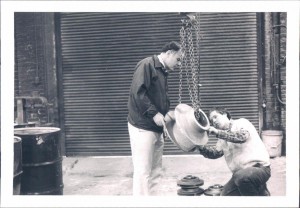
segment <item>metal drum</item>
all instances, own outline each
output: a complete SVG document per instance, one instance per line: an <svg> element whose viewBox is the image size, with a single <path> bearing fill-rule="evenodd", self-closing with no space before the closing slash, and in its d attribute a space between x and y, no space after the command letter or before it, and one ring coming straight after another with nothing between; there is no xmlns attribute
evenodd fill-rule
<svg viewBox="0 0 300 208"><path fill-rule="evenodd" d="M14 136L14 170L13 187L13 194L16 195L20 195L21 183L21 176L23 171L22 170L22 139L19 137Z"/></svg>
<svg viewBox="0 0 300 208"><path fill-rule="evenodd" d="M21 182L21 195L62 195L63 193L62 161L61 149L59 139L59 133L60 129L52 127L29 127L25 128L18 128L14 129L14 134L22 138L22 162L23 172Z"/></svg>

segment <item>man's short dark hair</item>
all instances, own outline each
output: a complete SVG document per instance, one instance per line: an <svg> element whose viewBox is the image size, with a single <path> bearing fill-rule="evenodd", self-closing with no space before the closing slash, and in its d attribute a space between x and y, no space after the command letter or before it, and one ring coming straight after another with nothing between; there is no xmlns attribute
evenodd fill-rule
<svg viewBox="0 0 300 208"><path fill-rule="evenodd" d="M163 46L162 51L163 52L167 52L168 50L179 51L181 49L181 45L177 42L176 41L172 41L168 43Z"/></svg>
<svg viewBox="0 0 300 208"><path fill-rule="evenodd" d="M229 111L225 108L221 107L213 107L213 108L209 110L208 116L210 116L211 112L215 111L223 115L226 113L228 119L230 120L231 119L231 115Z"/></svg>

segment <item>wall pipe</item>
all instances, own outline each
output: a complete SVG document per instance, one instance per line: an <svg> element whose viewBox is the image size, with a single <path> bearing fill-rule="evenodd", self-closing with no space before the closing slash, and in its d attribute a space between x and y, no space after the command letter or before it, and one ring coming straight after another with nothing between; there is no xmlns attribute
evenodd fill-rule
<svg viewBox="0 0 300 208"><path fill-rule="evenodd" d="M275 42L274 43L275 50L274 51L274 60L275 68L274 72L275 76L275 80L273 80L273 85L275 88L276 98L279 103L283 105L285 105L285 102L282 101L281 96L281 72L280 53L280 39L281 27L285 27L284 26L280 24L280 13L276 12L274 13L273 14L273 26Z"/></svg>
<svg viewBox="0 0 300 208"><path fill-rule="evenodd" d="M272 85L274 94L274 107L273 114L274 112L273 119L273 126L277 128L282 126L281 125L281 113L282 111L280 101L279 103L277 93L280 97L280 90L279 92L280 84L280 27L277 26L280 25L280 13L276 12L272 13L272 42L271 42L273 50L271 51L273 59L273 70Z"/></svg>

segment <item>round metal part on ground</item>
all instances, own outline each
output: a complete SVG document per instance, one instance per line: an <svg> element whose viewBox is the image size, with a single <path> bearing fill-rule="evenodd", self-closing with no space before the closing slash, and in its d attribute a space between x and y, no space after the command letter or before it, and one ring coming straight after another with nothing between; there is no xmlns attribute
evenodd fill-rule
<svg viewBox="0 0 300 208"><path fill-rule="evenodd" d="M223 186L219 184L216 184L212 186L207 187L209 188L204 191L204 195L209 196L220 196L221 193L223 189Z"/></svg>
<svg viewBox="0 0 300 208"><path fill-rule="evenodd" d="M181 196L198 196L204 193L204 189L200 188L195 188L197 189L178 189L177 194Z"/></svg>
<svg viewBox="0 0 300 208"><path fill-rule="evenodd" d="M204 181L198 177L196 176L188 175L182 178L182 179L177 181L177 185L179 186L188 188L200 186L204 184Z"/></svg>

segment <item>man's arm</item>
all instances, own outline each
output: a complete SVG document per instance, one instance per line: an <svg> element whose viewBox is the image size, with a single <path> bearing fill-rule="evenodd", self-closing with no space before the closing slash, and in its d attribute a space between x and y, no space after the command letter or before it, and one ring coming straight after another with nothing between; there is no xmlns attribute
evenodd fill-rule
<svg viewBox="0 0 300 208"><path fill-rule="evenodd" d="M242 128L238 131L233 131L235 132L228 130L223 130L217 129L211 126L210 128L209 126L209 132L211 132L215 133L217 138L230 142L235 143L242 143L246 142L246 141L250 136L249 132L246 130Z"/></svg>
<svg viewBox="0 0 300 208"><path fill-rule="evenodd" d="M208 146L197 146L200 153L202 155L206 158L212 159L216 159L222 157L224 155L223 150L218 150L218 149L215 145L214 147Z"/></svg>
<svg viewBox="0 0 300 208"><path fill-rule="evenodd" d="M236 143L242 143L246 142L246 141L249 137L250 136L248 131L244 129L240 129L240 130L235 132L231 132L229 129L228 131L222 130L218 130L218 132L216 136L218 138L225 140L229 142Z"/></svg>

